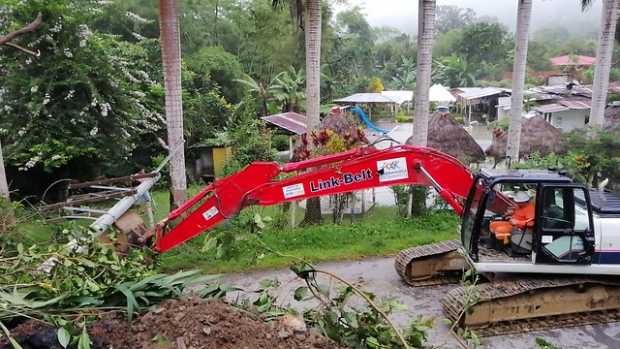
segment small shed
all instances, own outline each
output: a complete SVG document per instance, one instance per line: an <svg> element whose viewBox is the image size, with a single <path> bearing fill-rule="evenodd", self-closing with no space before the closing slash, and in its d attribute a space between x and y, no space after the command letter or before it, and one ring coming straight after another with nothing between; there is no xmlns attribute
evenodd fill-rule
<svg viewBox="0 0 620 349"><path fill-rule="evenodd" d="M266 123L276 127L285 134L289 136L289 143L288 160L292 159L293 154L293 150L299 136L306 133L308 129L305 115L294 112L285 112L261 117Z"/></svg>
<svg viewBox="0 0 620 349"><path fill-rule="evenodd" d="M201 179L206 183L211 183L214 179L223 175L226 162L232 158L232 148L230 144L216 139L212 139L205 142L192 145L188 147L189 158L194 162L188 161L188 175L195 180Z"/></svg>
<svg viewBox="0 0 620 349"><path fill-rule="evenodd" d="M564 98L559 100L554 103L544 104L534 108L536 115L541 116L546 121L563 132L569 132L575 129L583 128L588 124L590 111L590 100L586 98L573 97L571 98Z"/></svg>
<svg viewBox="0 0 620 349"><path fill-rule="evenodd" d="M511 96L511 90L497 87L459 87L450 90L451 94L457 99L457 110L467 119L469 124L473 121L477 121L488 122L496 120L498 116L497 109L499 97Z"/></svg>

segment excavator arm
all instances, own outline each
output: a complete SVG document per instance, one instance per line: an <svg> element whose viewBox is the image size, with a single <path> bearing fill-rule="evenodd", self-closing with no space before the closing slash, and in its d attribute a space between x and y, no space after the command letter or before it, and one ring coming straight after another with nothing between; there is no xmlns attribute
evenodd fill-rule
<svg viewBox="0 0 620 349"><path fill-rule="evenodd" d="M175 210L155 227L156 237L155 248L160 252L165 252L212 228L222 221L235 215L243 208L252 205L266 206L320 196L344 193L384 186L405 185L422 185L434 187L442 198L461 216L463 209L463 204L473 182L473 176L467 167L451 156L430 148L402 145L380 150L370 147L359 148L340 153L282 165L274 162L255 162L234 174L216 181L206 187L194 197ZM296 172L302 173L288 177L283 175Z"/></svg>

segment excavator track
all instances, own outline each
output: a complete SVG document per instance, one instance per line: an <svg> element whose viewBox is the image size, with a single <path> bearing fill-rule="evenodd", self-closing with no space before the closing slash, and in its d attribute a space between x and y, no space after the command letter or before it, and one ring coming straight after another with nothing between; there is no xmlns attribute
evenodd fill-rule
<svg viewBox="0 0 620 349"><path fill-rule="evenodd" d="M460 240L448 240L440 242L413 247L401 251L397 256L395 260L395 269L404 282L412 286L417 287L456 283L460 280L462 270L466 264L464 258L458 253L458 249L462 247ZM413 271L415 267L416 272Z"/></svg>
<svg viewBox="0 0 620 349"><path fill-rule="evenodd" d="M620 321L620 282L607 279L587 278L551 278L551 279L529 277L491 282L472 286L460 286L448 292L441 302L447 318L453 322L457 322L459 327L474 330L479 336L491 336L525 332L556 328Z"/></svg>

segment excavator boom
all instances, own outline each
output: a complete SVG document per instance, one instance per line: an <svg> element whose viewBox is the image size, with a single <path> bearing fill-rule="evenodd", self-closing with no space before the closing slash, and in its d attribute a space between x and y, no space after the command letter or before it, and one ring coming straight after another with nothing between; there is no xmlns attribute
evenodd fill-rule
<svg viewBox="0 0 620 349"><path fill-rule="evenodd" d="M255 162L234 174L216 181L203 189L200 193L172 212L156 228L156 249L160 252L167 251L215 226L222 221L233 216L246 206L253 205L265 206L327 195L332 195L385 186L404 185L421 185L434 187L442 198L460 215L463 210L463 204L473 182L473 176L467 167L451 156L430 148L401 145L381 150L371 147L363 147L340 153L282 165L274 162ZM295 172L302 173L288 177L281 175ZM178 220L173 228L167 228Z"/></svg>

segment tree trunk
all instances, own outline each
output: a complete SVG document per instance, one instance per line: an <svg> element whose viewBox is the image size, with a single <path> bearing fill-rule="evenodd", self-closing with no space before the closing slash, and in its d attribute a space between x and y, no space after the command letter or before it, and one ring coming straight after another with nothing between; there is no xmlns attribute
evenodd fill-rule
<svg viewBox="0 0 620 349"><path fill-rule="evenodd" d="M0 197L8 202L10 201L10 196L7 178L6 175L4 162L3 157L2 147L0 143Z"/></svg>
<svg viewBox="0 0 620 349"><path fill-rule="evenodd" d="M320 122L320 65L321 43L321 15L320 0L306 0L305 27L305 35L306 79L306 112L308 131L316 130L319 126Z"/></svg>
<svg viewBox="0 0 620 349"><path fill-rule="evenodd" d="M162 60L164 71L165 99L165 107L167 124L169 153L171 157L170 161L171 193L175 208L179 206L186 200L187 190L184 151L183 122L183 113L181 93L181 60L180 39L178 15L178 6L176 0L160 0L160 36L162 56Z"/></svg>
<svg viewBox="0 0 620 349"><path fill-rule="evenodd" d="M521 129L523 106L523 94L526 70L528 42L529 29L532 5L532 0L518 0L517 26L515 42L515 50L513 66L513 74L510 116L506 154L510 161L518 161L521 133Z"/></svg>
<svg viewBox="0 0 620 349"><path fill-rule="evenodd" d="M305 41L306 73L306 116L308 131L309 133L318 129L320 124L320 64L321 42L321 15L320 0L307 0L305 12ZM320 223L321 219L321 211L320 198L312 198L307 200L306 211L305 217L303 223L307 224Z"/></svg>
<svg viewBox="0 0 620 349"><path fill-rule="evenodd" d="M413 145L420 146L427 146L429 113L430 112L429 91L431 84L432 60L432 50L435 18L436 0L418 0L418 23L417 46L417 66L415 100L415 106L412 137ZM407 217L411 217L414 212L418 213L420 204L424 206L425 202L420 203L415 201L419 199L419 196L425 196L426 188L416 188L410 187L407 213ZM414 207L419 208L414 211Z"/></svg>
<svg viewBox="0 0 620 349"><path fill-rule="evenodd" d="M415 112L413 124L413 145L420 146L427 146L429 109L429 92L431 81L432 48L433 40L436 4L436 0L419 0L418 12L417 61L416 91L415 98Z"/></svg>
<svg viewBox="0 0 620 349"><path fill-rule="evenodd" d="M607 95L613 50L614 43L615 31L620 3L620 0L602 0L602 13L600 27L599 37L596 55L596 63L595 67L592 91L592 104L589 124L595 127L602 127L604 122L604 114L606 105Z"/></svg>

